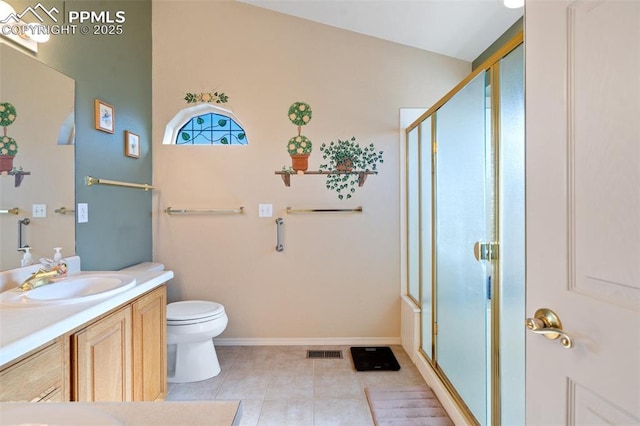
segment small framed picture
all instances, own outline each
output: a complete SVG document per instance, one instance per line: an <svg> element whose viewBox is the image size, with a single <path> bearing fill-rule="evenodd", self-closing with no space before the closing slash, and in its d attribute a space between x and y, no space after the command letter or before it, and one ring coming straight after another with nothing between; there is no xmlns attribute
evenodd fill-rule
<svg viewBox="0 0 640 426"><path fill-rule="evenodd" d="M96 98L95 103L95 129L103 131L109 133L114 133L115 125L115 112L114 107Z"/></svg>
<svg viewBox="0 0 640 426"><path fill-rule="evenodd" d="M140 139L139 135L129 131L125 131L125 155L129 157L139 158L140 154Z"/></svg>

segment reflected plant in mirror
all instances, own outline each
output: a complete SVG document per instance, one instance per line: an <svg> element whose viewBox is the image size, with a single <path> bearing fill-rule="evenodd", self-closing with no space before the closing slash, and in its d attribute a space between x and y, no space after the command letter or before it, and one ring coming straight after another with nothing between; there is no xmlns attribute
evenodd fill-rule
<svg viewBox="0 0 640 426"><path fill-rule="evenodd" d="M9 166L3 166L0 175L0 210L10 213L0 213L0 271L20 267L23 251L18 251L20 244L29 246L34 259L51 258L54 253L53 247L64 247L66 257L75 254L75 222L73 214L61 214L75 204L74 189L74 147L75 125L74 113L75 81L25 53L5 43L0 44L0 155L14 155L12 167L4 171ZM26 222L30 225L20 228L20 223ZM22 237L22 243L18 242L20 232Z"/></svg>
<svg viewBox="0 0 640 426"><path fill-rule="evenodd" d="M17 117L17 113L15 108L11 103L5 102L0 102L0 124L3 128L3 134L0 138L0 172L8 172L12 170L14 158L18 151L18 145L15 139L7 135L7 126L11 126Z"/></svg>

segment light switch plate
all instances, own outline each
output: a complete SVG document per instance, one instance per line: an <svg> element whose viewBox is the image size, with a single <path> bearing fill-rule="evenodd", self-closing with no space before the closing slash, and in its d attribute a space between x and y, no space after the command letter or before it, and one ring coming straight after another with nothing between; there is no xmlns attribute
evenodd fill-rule
<svg viewBox="0 0 640 426"><path fill-rule="evenodd" d="M43 218L47 216L46 208L46 204L33 204L32 207L32 217L37 218Z"/></svg>
<svg viewBox="0 0 640 426"><path fill-rule="evenodd" d="M273 215L273 205L271 204L259 204L259 210L258 208L259 217L272 217Z"/></svg>
<svg viewBox="0 0 640 426"><path fill-rule="evenodd" d="M86 203L78 203L77 206L77 222L80 223L87 223L88 221L88 204Z"/></svg>

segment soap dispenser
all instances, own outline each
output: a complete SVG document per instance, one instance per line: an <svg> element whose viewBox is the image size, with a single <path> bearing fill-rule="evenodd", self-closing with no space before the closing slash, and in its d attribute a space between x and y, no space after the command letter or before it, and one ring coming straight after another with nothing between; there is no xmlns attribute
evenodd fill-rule
<svg viewBox="0 0 640 426"><path fill-rule="evenodd" d="M53 269L57 269L59 276L65 276L67 272L67 264L63 257L61 253L61 247L55 247L54 249L55 251L53 259Z"/></svg>
<svg viewBox="0 0 640 426"><path fill-rule="evenodd" d="M30 252L31 247L26 246L26 247L19 249L24 251L24 254L21 261L21 266L27 266L32 265L34 261L32 256Z"/></svg>
<svg viewBox="0 0 640 426"><path fill-rule="evenodd" d="M63 248L59 247L55 247L54 249L55 253L54 252L53 260L55 264L59 264L63 257L62 258L61 249Z"/></svg>

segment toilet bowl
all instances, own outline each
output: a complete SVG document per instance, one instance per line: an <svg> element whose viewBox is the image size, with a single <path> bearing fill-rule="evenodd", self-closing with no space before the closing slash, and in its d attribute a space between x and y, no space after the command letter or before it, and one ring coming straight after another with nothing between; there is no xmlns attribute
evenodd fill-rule
<svg viewBox="0 0 640 426"><path fill-rule="evenodd" d="M220 366L212 339L224 331L229 321L223 305L210 301L195 300L174 302L167 305L168 383L182 383L200 381L216 376L220 373Z"/></svg>

